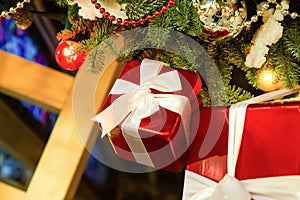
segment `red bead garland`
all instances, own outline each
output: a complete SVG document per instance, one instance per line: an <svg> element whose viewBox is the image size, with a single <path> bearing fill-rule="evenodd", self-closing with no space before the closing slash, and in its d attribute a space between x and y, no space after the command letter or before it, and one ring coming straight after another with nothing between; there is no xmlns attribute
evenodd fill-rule
<svg viewBox="0 0 300 200"><path fill-rule="evenodd" d="M146 20L142 18L143 19L139 19L139 24L144 24Z"/></svg>
<svg viewBox="0 0 300 200"><path fill-rule="evenodd" d="M105 12L103 15L104 18L109 18L110 14L109 12Z"/></svg>
<svg viewBox="0 0 300 200"><path fill-rule="evenodd" d="M100 9L101 8L101 4L99 3L95 3L95 7L96 9Z"/></svg>
<svg viewBox="0 0 300 200"><path fill-rule="evenodd" d="M175 0L169 0L168 2L168 6L174 6L175 2Z"/></svg>
<svg viewBox="0 0 300 200"><path fill-rule="evenodd" d="M104 14L105 13L105 9L104 8L100 8L99 10L101 14Z"/></svg>
<svg viewBox="0 0 300 200"><path fill-rule="evenodd" d="M163 6L161 11L163 12L167 12L168 10L168 6Z"/></svg>
<svg viewBox="0 0 300 200"><path fill-rule="evenodd" d="M146 18L147 21L152 21L154 17L152 15L148 15Z"/></svg>
<svg viewBox="0 0 300 200"><path fill-rule="evenodd" d="M111 22L115 21L116 20L115 16L110 16L109 19Z"/></svg>
<svg viewBox="0 0 300 200"><path fill-rule="evenodd" d="M161 16L161 12L157 11L155 11L154 16L156 17L160 17Z"/></svg>
<svg viewBox="0 0 300 200"><path fill-rule="evenodd" d="M132 21L129 23L133 26L137 26L137 21Z"/></svg>
<svg viewBox="0 0 300 200"><path fill-rule="evenodd" d="M122 19L120 18L118 18L116 22L117 22L117 24L121 25L122 23Z"/></svg>
<svg viewBox="0 0 300 200"><path fill-rule="evenodd" d="M147 17L139 19L140 20L133 20L117 18L117 20L115 16L110 16L110 13L105 10L105 8L101 7L101 4L96 2L98 1L96 0L91 0L91 3L94 4L95 8L99 10L99 12L104 16L102 17L107 18L112 22L116 22L116 24L120 25L129 26L127 25L136 26L139 24L143 24L147 21L151 22L154 18L155 17L160 17L162 13L164 13L168 11L168 8L175 5L175 0L169 0L166 7L164 5L160 11L155 11L153 15L147 15Z"/></svg>
<svg viewBox="0 0 300 200"><path fill-rule="evenodd" d="M123 22L124 27L125 26L128 26L129 24L129 20L127 19L126 18Z"/></svg>

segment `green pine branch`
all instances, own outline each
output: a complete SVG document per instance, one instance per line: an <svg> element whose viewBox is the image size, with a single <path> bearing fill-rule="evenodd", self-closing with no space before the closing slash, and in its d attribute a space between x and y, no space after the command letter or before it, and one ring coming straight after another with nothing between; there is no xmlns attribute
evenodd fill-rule
<svg viewBox="0 0 300 200"><path fill-rule="evenodd" d="M254 97L250 92L243 89L234 85L225 85L224 90L225 88L225 99L221 98L217 98L213 95L218 95L218 92L211 90L213 91L208 91L207 87L202 89L200 94L203 106L207 107L208 106L212 106L211 101L211 96L214 96L215 100L216 98L217 100L213 106L218 106L231 105L245 100L250 99Z"/></svg>
<svg viewBox="0 0 300 200"><path fill-rule="evenodd" d="M226 85L226 105L230 105L236 103L252 98L253 98L253 95L248 91L247 91L240 87L238 87L234 85L228 85L228 88Z"/></svg>
<svg viewBox="0 0 300 200"><path fill-rule="evenodd" d="M118 3L122 4L126 4L125 8L125 12L129 19L134 20L138 20L142 18L145 18L148 14L153 15L155 11L160 11L163 5L166 4L166 1L162 0L119 0Z"/></svg>
<svg viewBox="0 0 300 200"><path fill-rule="evenodd" d="M287 48L288 47L284 46L284 42L281 40L273 46L273 47L270 51L269 55L267 57L271 66L273 66L278 76L278 81L279 81L283 82L285 87L287 88L291 88L297 85L299 81L300 70L299 67L299 63L296 63L292 56L291 52L285 52L285 48Z"/></svg>
<svg viewBox="0 0 300 200"><path fill-rule="evenodd" d="M257 79L258 74L258 70L254 68L249 68L247 69L246 70L246 75L245 75L247 80L249 81L247 82L255 88L259 88L258 77Z"/></svg>
<svg viewBox="0 0 300 200"><path fill-rule="evenodd" d="M81 29L88 29L91 25L94 22L86 19L83 19L82 17L78 15L78 12L79 8L77 4L74 5L68 5L68 13L67 11L68 20L71 24L73 28L78 30Z"/></svg>
<svg viewBox="0 0 300 200"><path fill-rule="evenodd" d="M101 18L94 22L90 28L89 33L90 37L89 38L82 41L81 43L83 44L81 50L83 50L89 52L102 42L104 41L112 35L114 30L115 30L115 25L111 24L107 19Z"/></svg>
<svg viewBox="0 0 300 200"><path fill-rule="evenodd" d="M287 51L297 60L300 61L300 29L289 29L291 30L287 30L284 35L283 40L285 46Z"/></svg>
<svg viewBox="0 0 300 200"><path fill-rule="evenodd" d="M197 36L201 33L201 29L203 26L199 20L199 18L197 14L197 10L193 7L192 2L193 1L187 0L184 0L180 1L176 1L175 5L173 7L169 7L168 12L164 13L159 17L150 22L149 26L152 27L160 27L174 30L187 33L188 34L192 36Z"/></svg>
<svg viewBox="0 0 300 200"><path fill-rule="evenodd" d="M90 73L95 74L100 73L102 70L104 66L105 52L105 48L103 45L99 45L94 48L94 49L90 51L86 57L84 62L82 66L80 67L84 67L88 69Z"/></svg>
<svg viewBox="0 0 300 200"><path fill-rule="evenodd" d="M161 49L162 48L166 46L166 43L168 43L170 35L170 31L168 29L156 28L152 28L154 29L149 28L147 32L145 40L143 42L146 44L150 44L155 48Z"/></svg>
<svg viewBox="0 0 300 200"><path fill-rule="evenodd" d="M69 5L68 2L69 1L63 0L56 0L55 3L60 7L67 7ZM70 2L73 2L73 0L70 0Z"/></svg>
<svg viewBox="0 0 300 200"><path fill-rule="evenodd" d="M196 67L199 63L204 69L201 76L206 78L210 85L210 92L205 88L200 92L205 105L209 105L210 95L217 99L216 105L222 105L235 103L253 97L250 93L237 86L231 84L232 72L235 68L239 68L245 71L248 82L255 88L259 87L257 76L260 70L246 67L244 63L250 46L253 35L261 23L253 23L250 30L244 30L235 38L222 41L217 43L210 41L204 42L201 36L201 30L203 27L198 17L197 10L193 6L191 0L181 0L176 2L174 6L168 8L168 12L164 13L159 17L155 17L151 22L147 22L144 26L148 26L155 29L144 30L141 35L132 35L126 38L127 45L118 53L113 44L105 44L108 46L100 48L100 44L114 34L126 29L137 29L141 26L133 27L129 26L127 27L114 25L106 19L98 19L94 21L85 20L78 15L78 6L68 6L68 17L73 27L68 31L64 32L65 36L80 33L84 33L88 38L81 41L82 46L81 50L89 52L85 64L93 73L100 71L104 61L104 53L118 54L120 60L140 59L147 58L163 61L173 67L188 70L197 71ZM289 88L299 83L300 45L300 39L299 22L296 20L283 20L284 30L283 38L276 44L270 46L270 49L265 67L272 67L278 75L280 81L284 82L285 87ZM138 20L161 9L168 2L163 0L117 0L118 3L126 4L125 11L130 19ZM216 81L216 68L210 65L208 58L195 57L197 48L186 43L184 37L171 35L171 30L178 31L192 37L205 48L217 66L222 78ZM145 49L145 44L153 47L155 49ZM175 51L171 52L163 50L165 47ZM225 88L225 97L223 97L224 92L218 89ZM62 4L67 1L63 0L57 0Z"/></svg>

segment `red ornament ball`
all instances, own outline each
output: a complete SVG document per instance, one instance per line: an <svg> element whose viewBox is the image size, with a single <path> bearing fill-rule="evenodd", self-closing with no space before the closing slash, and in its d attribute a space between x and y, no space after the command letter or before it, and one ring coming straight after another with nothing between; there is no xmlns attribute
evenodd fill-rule
<svg viewBox="0 0 300 200"><path fill-rule="evenodd" d="M58 44L58 45L55 52L55 57L57 62L63 69L70 70L75 70L79 68L82 64L83 63L86 56L86 53L84 52L80 54L77 54L77 50L79 49L79 43L72 41L63 41Z"/></svg>

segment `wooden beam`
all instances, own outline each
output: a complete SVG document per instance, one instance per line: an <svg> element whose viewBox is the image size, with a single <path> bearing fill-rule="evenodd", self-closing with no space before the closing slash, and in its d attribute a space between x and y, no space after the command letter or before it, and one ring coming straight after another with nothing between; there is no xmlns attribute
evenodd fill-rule
<svg viewBox="0 0 300 200"><path fill-rule="evenodd" d="M70 89L67 99L53 130L44 151L27 190L27 199L34 200L40 200L42 196L44 200L51 200L55 199L59 200L68 199L69 196L73 196L76 190L71 188L77 188L79 182L87 160L89 155L79 138L73 121L72 112L72 92ZM69 194L71 190L73 194Z"/></svg>
<svg viewBox="0 0 300 200"><path fill-rule="evenodd" d="M46 108L51 111L59 112L61 110L59 117L44 150L26 193L25 198L23 192L4 184L0 184L0 197L5 196L1 199L17 200L22 199L39 200L43 197L43 200L58 200L73 199L79 183L89 155L86 149L86 145L92 144L96 137L92 133L97 126L94 122L90 121L83 131L84 136L80 139L73 120L72 105L72 91L73 77L64 74L39 65L10 54L0 51L0 58L1 62L0 69L0 91L13 97L31 102ZM112 77L116 77L116 71L120 71L119 65L115 63L107 72L99 82L102 85L97 89L101 94L96 94L96 107L102 105L111 86Z"/></svg>
<svg viewBox="0 0 300 200"><path fill-rule="evenodd" d="M0 183L0 199L3 200L22 200L26 199L26 192L21 190L14 187L1 182Z"/></svg>
<svg viewBox="0 0 300 200"><path fill-rule="evenodd" d="M44 142L22 121L11 108L7 107L7 106L0 98L0 146L32 170L34 169L37 164L40 157L43 151L44 146Z"/></svg>
<svg viewBox="0 0 300 200"><path fill-rule="evenodd" d="M0 138L0 146L7 151L11 155L20 161L33 171L37 164L43 151L45 145L43 141L28 127L18 115L0 99ZM75 200L81 200L85 199L94 200L98 199L97 196L96 191L92 189L90 184L87 179L83 177L83 178L80 182L75 198ZM25 190L26 188L18 184L18 182L4 179L2 180L0 176L0 182L2 181L19 189ZM0 186L0 199L5 200L1 194L3 189ZM9 195L6 192L5 195Z"/></svg>
<svg viewBox="0 0 300 200"><path fill-rule="evenodd" d="M58 200L73 199L82 174L89 156L89 152L86 150L86 146L93 144L95 139L94 130L98 128L97 124L87 118L83 119L88 121L86 125L80 134L85 135L80 138L73 119L72 104L72 91L69 92L67 99L57 121L50 137L29 186L27 190L27 199L34 200L40 200L42 195L43 200ZM120 71L118 68L118 64L114 63L107 71L100 80L102 90L98 89L98 92L95 96L97 97L96 102L98 108L104 101L111 86L111 77L116 76L116 71ZM83 101L82 106L87 105Z"/></svg>
<svg viewBox="0 0 300 200"><path fill-rule="evenodd" d="M0 92L6 94L15 98L27 101L45 108L50 111L55 112L59 112L63 106L65 100L68 93L72 87L74 80L75 79L71 76L63 73L41 65L27 60L17 56L10 54L0 50L0 61L1 59L0 68Z"/></svg>

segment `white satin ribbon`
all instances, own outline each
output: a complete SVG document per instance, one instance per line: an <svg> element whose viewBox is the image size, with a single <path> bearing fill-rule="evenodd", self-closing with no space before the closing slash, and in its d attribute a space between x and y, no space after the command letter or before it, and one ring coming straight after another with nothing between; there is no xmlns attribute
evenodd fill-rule
<svg viewBox="0 0 300 200"><path fill-rule="evenodd" d="M240 181L234 177L237 160L242 138L247 106L250 104L258 103L282 97L299 91L300 87L297 88L290 90L285 89L264 94L249 100L232 105L229 111L229 125L228 148L227 166L228 172L221 181L217 183L203 176L186 170L183 196L183 200L248 200L252 199L257 200L300 200L300 175L292 176L284 176L260 178L245 180Z"/></svg>
<svg viewBox="0 0 300 200"><path fill-rule="evenodd" d="M159 106L166 108L166 109L174 112L180 114L187 139L189 136L189 126L191 111L189 99L185 96L172 94L155 94L151 93L151 88L163 92L173 92L182 90L181 82L177 71L175 70L161 74L159 74L163 66L162 62L146 59L144 59L141 64L140 69L140 85L121 79L117 79L110 92L110 94L121 94L121 96L111 103L111 105L94 117L92 120L96 121L102 125L102 137L106 136L113 129L122 122L121 127L123 135L137 162L154 167L152 162L142 141L138 129L142 119L150 116L159 110Z"/></svg>
<svg viewBox="0 0 300 200"><path fill-rule="evenodd" d="M207 178L193 172L186 170L185 173L184 191L183 196L183 200L250 200L251 198L255 200L300 200L300 176L283 176L263 178L244 180L240 181L233 177L227 174L219 183L217 183Z"/></svg>

